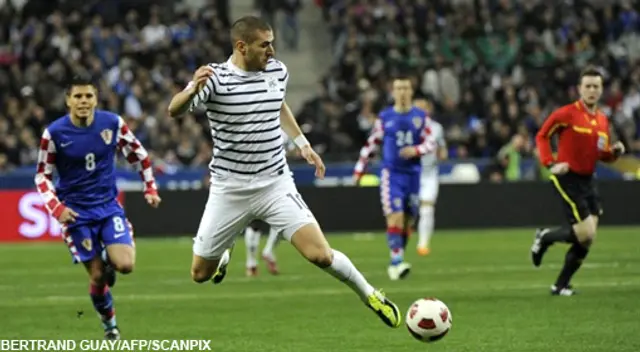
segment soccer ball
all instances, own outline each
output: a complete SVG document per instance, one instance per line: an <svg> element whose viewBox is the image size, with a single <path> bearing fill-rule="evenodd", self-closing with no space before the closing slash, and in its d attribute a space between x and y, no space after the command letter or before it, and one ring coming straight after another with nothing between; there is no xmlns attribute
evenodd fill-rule
<svg viewBox="0 0 640 352"><path fill-rule="evenodd" d="M452 325L452 316L448 307L441 301L435 298L424 298L416 301L410 306L405 320L407 328L413 337L422 342L434 342L443 338L449 331Z"/></svg>

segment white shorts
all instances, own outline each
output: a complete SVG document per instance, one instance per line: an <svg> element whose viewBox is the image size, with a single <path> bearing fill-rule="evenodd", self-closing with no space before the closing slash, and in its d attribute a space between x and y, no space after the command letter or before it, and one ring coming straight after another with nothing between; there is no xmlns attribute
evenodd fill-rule
<svg viewBox="0 0 640 352"><path fill-rule="evenodd" d="M437 199L439 190L438 172L429 173L425 173L421 175L419 197L421 202L426 202L435 203Z"/></svg>
<svg viewBox="0 0 640 352"><path fill-rule="evenodd" d="M316 219L303 200L296 187L293 178L287 174L258 178L248 181L242 181L227 179L221 180L211 179L210 192L193 246L193 254L208 259L219 259L224 251L232 246L238 236L252 220L259 219L265 221L289 241L296 231L307 224L316 223Z"/></svg>

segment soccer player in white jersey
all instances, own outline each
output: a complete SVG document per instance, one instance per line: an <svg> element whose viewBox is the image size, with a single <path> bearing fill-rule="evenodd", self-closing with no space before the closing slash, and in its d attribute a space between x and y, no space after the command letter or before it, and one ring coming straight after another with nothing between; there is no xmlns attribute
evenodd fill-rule
<svg viewBox="0 0 640 352"><path fill-rule="evenodd" d="M430 254L430 240L433 233L435 220L434 218L435 206L439 189L439 180L438 159L443 160L447 158L447 149L444 132L442 125L431 118L428 121L431 134L434 138L438 146L438 150L437 155L432 153L426 154L422 157L422 169L420 181L420 206L418 226L418 237L417 250L419 255L424 256ZM427 100L423 99L416 99L414 103L416 106L428 113L431 111L430 106Z"/></svg>
<svg viewBox="0 0 640 352"><path fill-rule="evenodd" d="M173 97L168 109L171 116L178 116L198 106L206 107L214 144L213 157L210 164L211 184L209 196L194 243L191 276L198 284L210 280L217 285L224 279L232 248L237 237L253 219L261 219L270 224L308 260L351 288L369 308L373 310L387 326L398 328L401 324L401 315L397 306L372 286L355 267L345 254L330 247L318 223L298 192L286 161L280 128L294 141L304 159L316 168L316 177L324 177L325 167L321 159L314 151L302 132L290 109L284 100L288 77L287 66L274 58L273 31L267 23L255 16L245 16L236 21L230 29L234 52L227 62L200 67L184 90Z"/></svg>

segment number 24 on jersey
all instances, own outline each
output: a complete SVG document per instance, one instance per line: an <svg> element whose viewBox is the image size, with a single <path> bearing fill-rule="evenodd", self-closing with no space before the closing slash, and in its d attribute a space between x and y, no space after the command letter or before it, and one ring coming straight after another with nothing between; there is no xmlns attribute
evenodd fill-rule
<svg viewBox="0 0 640 352"><path fill-rule="evenodd" d="M413 135L411 131L406 131L398 130L400 131L396 131L396 145L399 147L414 145L414 140Z"/></svg>

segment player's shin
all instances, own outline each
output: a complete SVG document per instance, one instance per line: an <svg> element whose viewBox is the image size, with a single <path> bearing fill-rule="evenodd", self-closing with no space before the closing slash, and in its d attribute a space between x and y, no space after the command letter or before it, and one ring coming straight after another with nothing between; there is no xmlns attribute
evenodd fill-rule
<svg viewBox="0 0 640 352"><path fill-rule="evenodd" d="M277 245L278 245L280 238L280 236L278 232L273 228L271 228L270 231L269 235L262 253L262 256L268 258L273 259L271 260L275 259L274 250Z"/></svg>
<svg viewBox="0 0 640 352"><path fill-rule="evenodd" d="M334 277L341 281L351 288L355 292L356 292L363 301L366 302L369 296L373 294L375 290L358 270L346 255L339 251L332 249L332 257L331 264L323 269Z"/></svg>
<svg viewBox="0 0 640 352"><path fill-rule="evenodd" d="M422 205L420 208L420 217L418 225L418 235L419 237L417 246L419 250L422 249L428 249L433 231L434 225L434 207L431 205Z"/></svg>
<svg viewBox="0 0 640 352"><path fill-rule="evenodd" d="M362 300L366 302L368 298L375 290L347 257L341 252L330 248L318 225L314 223L310 223L297 230L292 236L290 241L295 248L309 261L322 269L347 285L359 295Z"/></svg>
<svg viewBox="0 0 640 352"><path fill-rule="evenodd" d="M563 227L552 229L544 233L542 240L545 245L550 245L557 242L573 243L577 242L577 238L574 231L572 226L563 226Z"/></svg>
<svg viewBox="0 0 640 352"><path fill-rule="evenodd" d="M574 243L570 248L567 253L565 257L565 262L563 267L555 284L556 288L566 288L568 287L573 276L578 270L589 252L590 242L585 243Z"/></svg>
<svg viewBox="0 0 640 352"><path fill-rule="evenodd" d="M105 330L116 328L116 319L113 298L110 289L105 283L96 283L92 282L90 285L89 292L93 305L101 320Z"/></svg>
<svg viewBox="0 0 640 352"><path fill-rule="evenodd" d="M244 234L246 249L246 268L255 268L257 265L257 254L261 233L255 230L250 227L247 227Z"/></svg>
<svg viewBox="0 0 640 352"><path fill-rule="evenodd" d="M388 244L391 254L391 265L396 265L402 263L404 259L404 255L403 242L404 242L403 235L403 229L399 227L393 226L389 226L387 229L387 238Z"/></svg>

